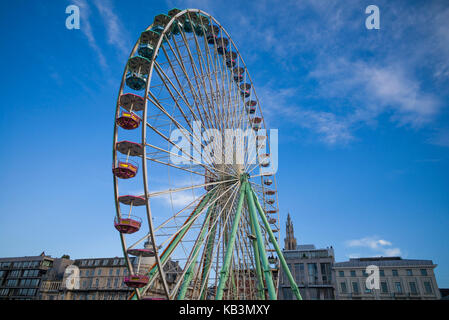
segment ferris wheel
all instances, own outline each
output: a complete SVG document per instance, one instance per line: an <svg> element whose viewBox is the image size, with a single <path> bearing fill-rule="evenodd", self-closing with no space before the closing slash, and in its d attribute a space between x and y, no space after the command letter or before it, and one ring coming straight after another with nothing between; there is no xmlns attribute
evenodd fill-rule
<svg viewBox="0 0 449 320"><path fill-rule="evenodd" d="M198 9L172 9L166 14L158 14L152 23L140 36L129 56L122 78L116 106L113 146L113 174L116 211L114 226L119 231L123 252L129 271L123 282L134 290L131 299L276 299L280 266L286 274L297 298L301 299L298 289L288 269L278 244L279 214L275 174L271 171L270 143L259 101L246 66L235 44L224 28L210 15ZM223 146L230 141L231 151ZM249 147L249 140L254 142L254 148Z"/></svg>

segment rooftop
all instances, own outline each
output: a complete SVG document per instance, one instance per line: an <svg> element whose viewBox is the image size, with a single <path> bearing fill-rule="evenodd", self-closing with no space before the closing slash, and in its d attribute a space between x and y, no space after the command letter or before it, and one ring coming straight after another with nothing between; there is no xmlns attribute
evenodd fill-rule
<svg viewBox="0 0 449 320"><path fill-rule="evenodd" d="M334 267L365 267L369 265L386 266L434 266L432 260L408 259L403 259L400 257L368 257L366 258L352 258L348 261L344 262L338 262L334 264Z"/></svg>

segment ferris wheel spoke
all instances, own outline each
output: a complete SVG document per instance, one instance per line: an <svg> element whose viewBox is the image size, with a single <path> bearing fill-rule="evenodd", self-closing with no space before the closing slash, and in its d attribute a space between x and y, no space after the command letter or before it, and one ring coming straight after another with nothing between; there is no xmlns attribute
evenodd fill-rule
<svg viewBox="0 0 449 320"><path fill-rule="evenodd" d="M174 251L174 250L181 241L184 236L191 226L196 220L205 210L205 206L203 206L200 211L195 214L196 208L189 217L184 223L182 227L168 239L167 238L166 242L170 241L170 243L162 253L165 262L162 263L162 268L170 257ZM210 203L207 204L210 206L217 202L220 198L234 187L237 183L228 188L226 191L217 197ZM210 199L211 193L209 193L204 196L202 201L207 198L206 204ZM156 278L153 277L148 285L143 290L147 290L151 285ZM156 266L155 263L149 270L155 270ZM154 271L152 275L155 275Z"/></svg>
<svg viewBox="0 0 449 320"><path fill-rule="evenodd" d="M156 97L153 95L151 91L150 91L148 92L151 97L152 98L148 97L149 101L154 105L165 115L173 122L178 129L180 129L181 134L185 137L198 153L201 154L201 152L196 146L197 142L198 143L203 146L204 146L200 140L195 135L191 133L183 126L171 115L170 115L164 107L158 102ZM196 142L195 144L193 141L194 139ZM168 139L165 137L166 140L170 140ZM212 161L211 159L208 160Z"/></svg>
<svg viewBox="0 0 449 320"><path fill-rule="evenodd" d="M216 274L215 284L217 281L219 262L218 264L219 255L225 228L223 228L228 222L233 212L232 210L229 210L227 214L223 217L224 211L230 199L232 198L232 202L231 207L235 201L239 190L235 187L233 194L229 198L218 215L216 219L219 228L218 233L219 235L217 240L216 245L213 249L211 255L209 255L210 259L216 255L217 262L215 262L215 276ZM205 266L206 268L203 273L203 276L201 288L199 295L201 297L205 292L211 270L212 270L212 263Z"/></svg>
<svg viewBox="0 0 449 320"><path fill-rule="evenodd" d="M172 41L173 41L177 54L176 54L174 49L170 42L167 42L168 45L173 55L176 59L183 72L184 78L186 79L190 89L194 102L196 109L197 107L198 115L202 123L206 124L200 111L199 110L198 102L203 102L201 101L203 100L198 97L197 89L196 91L195 87L191 81L186 68L183 61L182 56L179 50L179 46L176 41L174 37L173 37Z"/></svg>
<svg viewBox="0 0 449 320"><path fill-rule="evenodd" d="M194 36L195 44L197 49L198 59L203 62L200 64L203 82L204 87L207 88L205 81L206 75L207 77L209 86L210 94L210 99L213 100L216 95L216 91L215 91L213 86L212 81L210 66L207 59L207 55L206 54L206 59L204 58L203 53L200 47L196 34L194 32ZM216 128L220 127L220 128L223 132L223 127L219 121L219 117L216 113L216 109L217 108L214 107L210 108L212 112L214 117L214 121L216 125ZM204 41L206 41L206 35L203 29L203 33ZM207 66L207 70L204 70L203 65Z"/></svg>
<svg viewBox="0 0 449 320"><path fill-rule="evenodd" d="M195 60L188 45L186 47L189 54L189 59L191 67L197 87L200 92L202 88L206 99L207 109L205 106L204 101L200 100L203 107L203 111L208 118L209 126L211 123L211 115L209 111L213 109L213 105L211 99L212 95L209 95L207 91L207 87L205 83L205 77L202 68L201 60L199 59L198 63L201 68L201 77L197 67L194 61ZM181 35L183 40L185 44L187 44L187 40L185 35L182 31ZM202 86L198 82L198 78L202 80ZM201 98L201 93L199 93L199 97ZM198 58L200 58L198 50ZM193 37L196 37L195 33Z"/></svg>
<svg viewBox="0 0 449 320"><path fill-rule="evenodd" d="M156 128L150 124L148 122L147 125L150 128L161 137L170 144L177 148L180 151L186 155L189 160L193 160L192 156L188 153L182 148L180 147L172 141ZM170 166L176 168L187 171L195 173L195 174L204 175L203 173L194 172L178 166L176 166L172 164L159 161L156 159L147 157L147 160L149 160ZM206 170L206 167L211 167L210 165L202 164L201 164ZM183 156L182 156L183 158L187 158ZM158 148L161 149L162 152L162 148Z"/></svg>
<svg viewBox="0 0 449 320"><path fill-rule="evenodd" d="M193 111L187 100L185 98L185 94L181 95L169 78L158 65L159 64L155 63L157 73L161 76L159 77L166 79L171 85L176 92L179 98L181 98L188 107L192 114L196 120L198 119L196 114ZM192 131L193 127L189 120L188 116L186 115L182 109L171 91L167 85L167 89L175 102L175 103L179 110L182 114L186 122L189 126ZM204 144L200 141L202 147L205 148ZM202 125L204 129L204 124L202 124Z"/></svg>
<svg viewBox="0 0 449 320"><path fill-rule="evenodd" d="M221 181L208 183L186 187L179 188L175 189L170 189L162 191L150 193L148 194L148 198L156 197L170 193L173 193L183 191L210 186L214 186L219 184L223 184L227 183L234 182L239 179L229 179L231 180L227 180Z"/></svg>

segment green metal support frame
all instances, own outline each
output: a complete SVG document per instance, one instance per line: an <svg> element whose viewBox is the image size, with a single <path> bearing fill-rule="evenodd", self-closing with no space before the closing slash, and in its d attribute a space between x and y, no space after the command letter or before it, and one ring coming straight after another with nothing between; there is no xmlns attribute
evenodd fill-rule
<svg viewBox="0 0 449 320"><path fill-rule="evenodd" d="M268 291L268 295L270 300L275 300L277 299L275 286L274 285L272 275L271 268L269 264L265 249L264 243L264 239L258 221L256 212L255 201L251 187L248 182L246 185L246 196L249 210L250 214L250 218L254 227L256 234L257 244L259 251L260 259L262 263L263 270L264 276Z"/></svg>
<svg viewBox="0 0 449 320"><path fill-rule="evenodd" d="M216 218L215 213L216 212L213 212L212 223L214 224L207 240L207 243L205 249L205 260L203 268L201 287L202 289L205 284L204 283L208 281L208 278L209 270L212 264L212 255L214 246L217 227L217 223L214 223L214 219ZM204 290L199 299L204 300L206 296L206 291L208 290Z"/></svg>
<svg viewBox="0 0 449 320"><path fill-rule="evenodd" d="M177 297L178 300L182 300L184 299L193 276L197 258L200 251L201 246L210 221L211 221L211 216L214 209L216 205L211 205L209 208L203 224L202 230L192 252L192 262L187 271Z"/></svg>
<svg viewBox="0 0 449 320"><path fill-rule="evenodd" d="M251 240L252 244L254 253L255 264L256 268L257 283L257 287L259 299L264 300L265 300L264 284L263 275L261 268L260 262L259 249L257 243L257 239L253 239ZM254 236L255 234L255 228L254 224L253 219L250 219L251 231Z"/></svg>
<svg viewBox="0 0 449 320"><path fill-rule="evenodd" d="M239 200L232 227L230 237L227 243L225 258L222 268L220 272L220 277L216 295L215 299L220 301L223 297L223 291L229 275L230 262L232 257L235 241L237 231L241 216L242 208L244 199L244 195L247 182L245 177L240 187L239 196Z"/></svg>
<svg viewBox="0 0 449 320"><path fill-rule="evenodd" d="M270 240L275 248L276 251L281 263L283 270L287 276L291 286L293 292L298 300L302 300L302 298L297 285L290 271L286 262L283 254L277 242L273 233L263 210L254 191L251 188L253 198L258 210L260 216L268 233Z"/></svg>
<svg viewBox="0 0 449 320"><path fill-rule="evenodd" d="M164 252L161 257L161 264L164 265L166 261L173 251L176 248L180 241L184 236L187 231L188 231L194 220L194 218L202 212L204 207L208 204L211 197L212 197L213 193L211 192L206 195L202 200L196 209L192 214L186 221L183 226L185 226L183 230L175 237L168 247ZM156 264L150 270L148 274L150 282L155 275L158 269ZM133 300L137 299L136 294L132 298ZM144 288L139 288L139 294Z"/></svg>

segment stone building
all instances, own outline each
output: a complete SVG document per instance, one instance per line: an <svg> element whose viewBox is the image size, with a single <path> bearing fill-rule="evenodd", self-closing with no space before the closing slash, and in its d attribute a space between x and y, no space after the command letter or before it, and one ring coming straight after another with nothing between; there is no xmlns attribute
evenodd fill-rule
<svg viewBox="0 0 449 320"><path fill-rule="evenodd" d="M399 300L409 299L416 300L441 299L434 273L435 264L430 260L403 259L399 257L372 257L370 258L357 258L344 262L335 263L333 268L336 281L336 299L372 300L376 299ZM366 268L369 266L376 266L379 271L379 288L369 289L366 285L366 280L369 275Z"/></svg>
<svg viewBox="0 0 449 320"><path fill-rule="evenodd" d="M58 282L56 279L62 279L65 267L73 262L69 259L63 258L53 258L42 253L38 256L28 256L20 257L0 258L0 299L7 300L34 300L41 299L45 293L50 279L54 279Z"/></svg>
<svg viewBox="0 0 449 320"><path fill-rule="evenodd" d="M286 228L285 246L283 253L290 270L298 286L300 292L303 299L308 300L327 300L334 299L334 283L332 275L332 269L335 259L333 247L318 249L313 245L298 245L294 236L293 224L288 213ZM281 267L279 275L280 276L279 287L279 299L288 300L295 299L290 287L290 284Z"/></svg>
<svg viewBox="0 0 449 320"><path fill-rule="evenodd" d="M130 295L133 289L127 287L123 281L128 271L124 258L114 257L112 258L102 258L76 259L73 264L79 268L79 287L67 288L67 280L71 273L67 272L64 275L58 293L58 299L65 300L126 300Z"/></svg>

